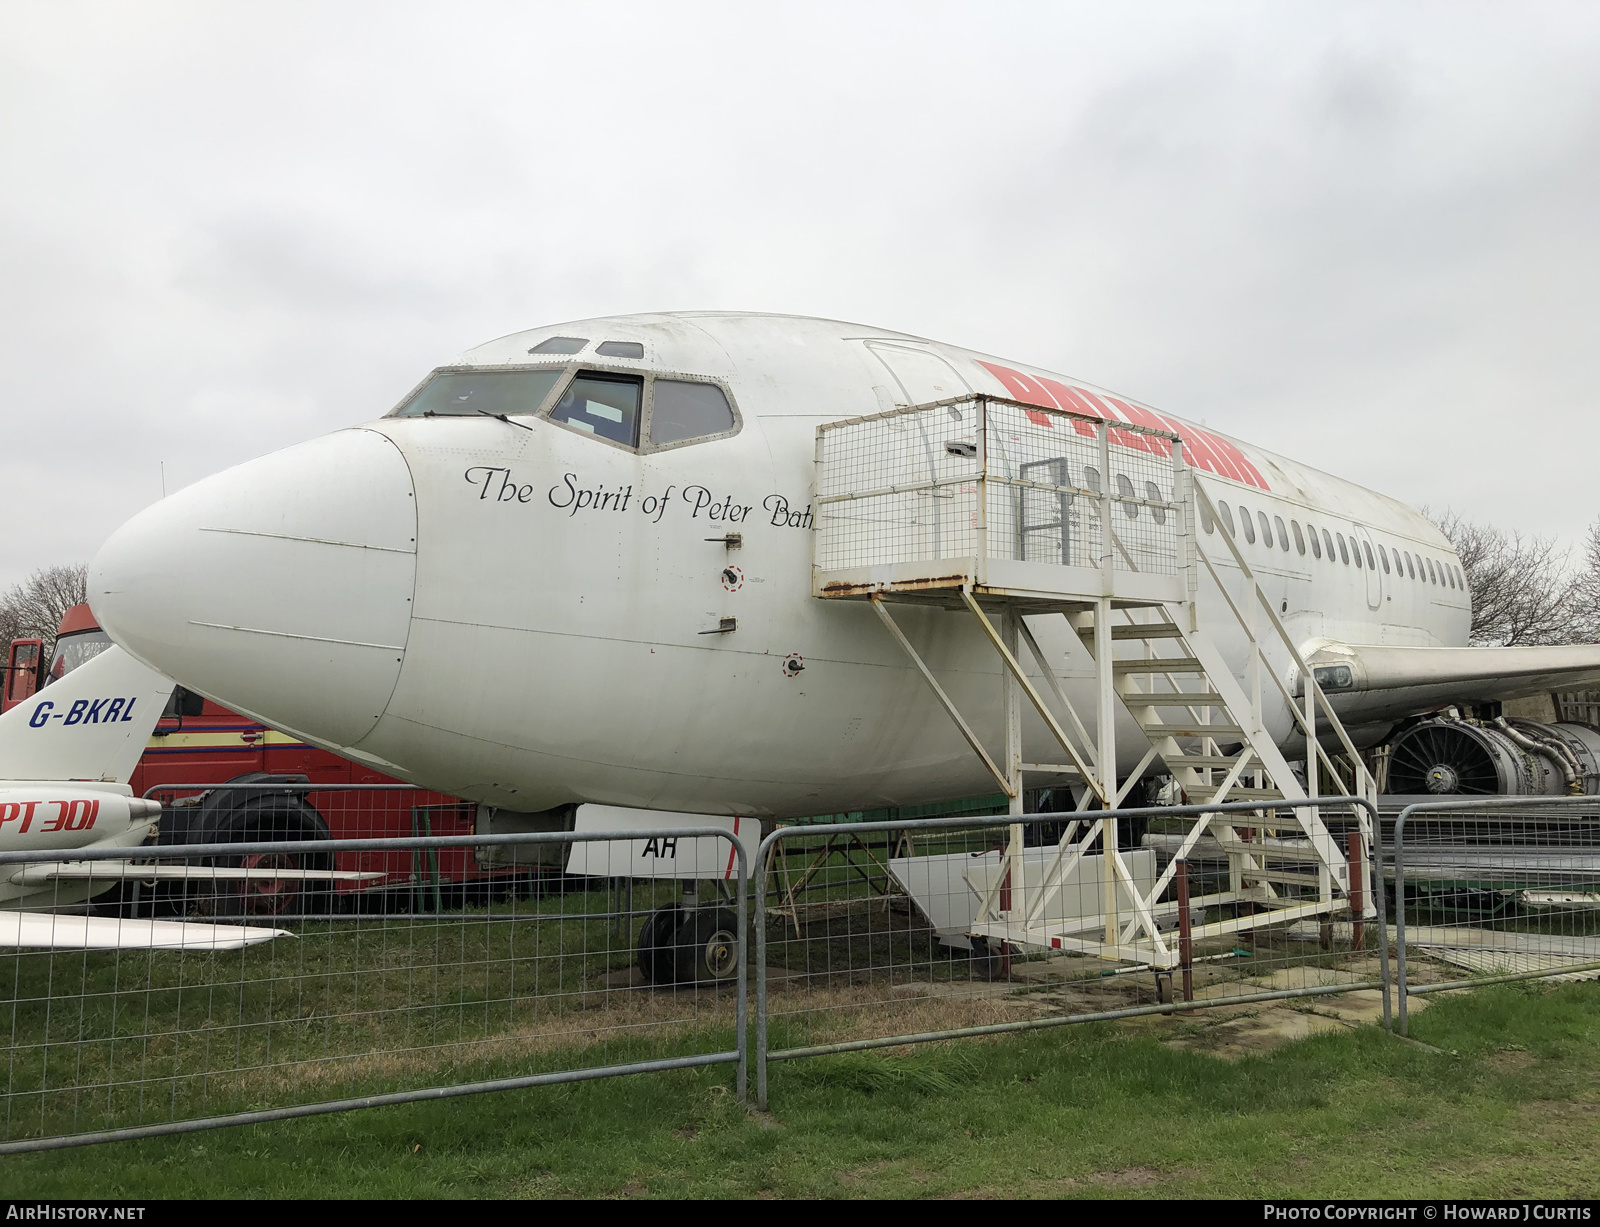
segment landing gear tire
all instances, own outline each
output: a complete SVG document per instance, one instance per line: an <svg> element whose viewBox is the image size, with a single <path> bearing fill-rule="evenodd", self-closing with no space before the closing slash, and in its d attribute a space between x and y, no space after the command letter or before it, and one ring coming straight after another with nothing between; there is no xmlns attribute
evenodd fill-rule
<svg viewBox="0 0 1600 1227"><path fill-rule="evenodd" d="M736 914L728 908L702 908L689 913L675 935L673 945L673 961L676 981L681 984L714 983L732 979L737 974L739 933Z"/></svg>
<svg viewBox="0 0 1600 1227"><path fill-rule="evenodd" d="M974 936L970 939L972 944L971 959L972 976L976 979L995 981L1001 979L1004 973L1004 952L1002 942L992 942L983 936Z"/></svg>
<svg viewBox="0 0 1600 1227"><path fill-rule="evenodd" d="M671 983L675 977L674 939L687 914L679 904L669 904L657 909L642 925L637 941L637 967L647 982L660 984Z"/></svg>

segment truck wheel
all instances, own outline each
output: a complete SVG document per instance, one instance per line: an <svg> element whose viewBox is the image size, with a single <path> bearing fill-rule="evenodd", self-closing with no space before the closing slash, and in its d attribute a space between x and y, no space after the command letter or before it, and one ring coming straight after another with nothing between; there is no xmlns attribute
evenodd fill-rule
<svg viewBox="0 0 1600 1227"><path fill-rule="evenodd" d="M736 914L728 908L702 908L689 913L679 928L673 940L673 959L677 982L685 984L720 982L733 978L737 972L739 934Z"/></svg>
<svg viewBox="0 0 1600 1227"><path fill-rule="evenodd" d="M219 916L244 917L268 917L299 914L319 914L332 911L337 900L332 880L293 878L257 878L242 880L220 879L213 884L213 912ZM224 841L251 842L284 841L327 838L322 832L308 829L297 812L288 809L263 807L246 812L231 831L218 833ZM218 865L267 870L332 870L332 854L261 852L234 858L218 858Z"/></svg>
<svg viewBox="0 0 1600 1227"><path fill-rule="evenodd" d="M641 974L648 983L669 984L674 980L673 938L683 921L685 910L676 903L660 907L648 917L641 928L637 941L637 965Z"/></svg>

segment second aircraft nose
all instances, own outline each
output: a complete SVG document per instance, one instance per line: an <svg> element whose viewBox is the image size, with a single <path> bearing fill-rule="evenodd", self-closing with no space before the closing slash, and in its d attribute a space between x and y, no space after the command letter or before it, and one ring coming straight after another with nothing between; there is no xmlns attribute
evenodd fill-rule
<svg viewBox="0 0 1600 1227"><path fill-rule="evenodd" d="M415 579L416 511L409 468L393 442L370 430L352 429L313 440L214 475L156 504L120 527L90 565L89 600L102 626L122 647L187 687L271 725L335 746L354 746L372 729L390 699L404 659Z"/></svg>

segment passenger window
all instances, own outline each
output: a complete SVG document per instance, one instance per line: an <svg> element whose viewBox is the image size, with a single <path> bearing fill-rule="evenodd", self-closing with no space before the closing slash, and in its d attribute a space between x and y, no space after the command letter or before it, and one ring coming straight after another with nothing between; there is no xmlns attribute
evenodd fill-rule
<svg viewBox="0 0 1600 1227"><path fill-rule="evenodd" d="M1321 559L1323 555L1322 547L1318 533L1314 526L1307 524L1307 533L1309 537L1311 550L1315 558Z"/></svg>
<svg viewBox="0 0 1600 1227"><path fill-rule="evenodd" d="M1208 534L1214 534L1215 528L1215 521L1207 504L1197 500L1201 524L1203 531Z"/></svg>
<svg viewBox="0 0 1600 1227"><path fill-rule="evenodd" d="M1146 481L1145 486L1146 497L1152 503L1161 503L1165 501L1160 489L1153 481ZM1164 507L1152 506L1150 510L1155 523L1164 526L1166 518L1166 511Z"/></svg>
<svg viewBox="0 0 1600 1227"><path fill-rule="evenodd" d="M638 446L639 414L643 379L580 371L550 414L551 420L565 423L579 430L630 446Z"/></svg>
<svg viewBox="0 0 1600 1227"><path fill-rule="evenodd" d="M1453 569L1450 565L1445 564L1443 568L1450 586L1453 590L1456 586L1454 576Z"/></svg>
<svg viewBox="0 0 1600 1227"><path fill-rule="evenodd" d="M1304 556L1306 552L1306 544L1301 527L1297 520L1292 519L1289 524L1293 531L1296 548L1299 555ZM1313 544L1315 541L1315 537L1313 533Z"/></svg>
<svg viewBox="0 0 1600 1227"><path fill-rule="evenodd" d="M643 343L623 341L604 341L596 349L597 355L601 356L631 359L642 359L644 355Z"/></svg>
<svg viewBox="0 0 1600 1227"><path fill-rule="evenodd" d="M559 369L518 371L438 371L407 401L391 413L391 417L473 416L480 414L531 414L537 411L563 372Z"/></svg>
<svg viewBox="0 0 1600 1227"><path fill-rule="evenodd" d="M1365 556L1368 569L1376 570L1376 565L1370 543L1363 541L1360 545Z"/></svg>
<svg viewBox="0 0 1600 1227"><path fill-rule="evenodd" d="M1245 506L1240 505L1239 509L1240 523L1247 542L1253 545L1257 541L1257 536L1252 515Z"/></svg>
<svg viewBox="0 0 1600 1227"><path fill-rule="evenodd" d="M1084 466L1084 487L1097 495L1101 492L1100 474L1097 468L1090 466Z"/></svg>
<svg viewBox="0 0 1600 1227"><path fill-rule="evenodd" d="M1463 591L1466 591L1465 578L1458 565L1455 569L1458 583L1458 588Z"/></svg>
<svg viewBox="0 0 1600 1227"><path fill-rule="evenodd" d="M653 386L650 435L652 444L660 445L729 431L735 425L733 412L721 388L714 384L676 380L657 379Z"/></svg>
<svg viewBox="0 0 1600 1227"><path fill-rule="evenodd" d="M1217 504L1222 523L1227 533L1231 537L1235 536L1235 527L1230 507L1226 501L1219 500Z"/></svg>
<svg viewBox="0 0 1600 1227"><path fill-rule="evenodd" d="M1385 574L1391 574L1391 569L1387 553L1384 548L1380 546L1377 552L1383 567Z"/></svg>
<svg viewBox="0 0 1600 1227"><path fill-rule="evenodd" d="M1437 574L1435 570L1433 562L1430 558L1426 560L1427 569L1430 581L1435 584L1439 582L1437 578Z"/></svg>
<svg viewBox="0 0 1600 1227"><path fill-rule="evenodd" d="M1394 574L1398 577L1404 576L1404 569L1401 556L1401 552L1396 548L1391 548L1394 564Z"/></svg>
<svg viewBox="0 0 1600 1227"><path fill-rule="evenodd" d="M1120 473L1113 475L1119 496L1130 501L1136 497L1131 479L1124 474ZM1122 503L1122 510L1128 519L1137 519L1139 512L1139 508L1136 502L1128 501Z"/></svg>
<svg viewBox="0 0 1600 1227"><path fill-rule="evenodd" d="M1330 563L1334 560L1335 552L1334 542L1328 530L1323 529L1321 533L1322 539L1325 546L1326 556Z"/></svg>
<svg viewBox="0 0 1600 1227"><path fill-rule="evenodd" d="M1289 541L1284 522L1280 517L1275 516L1273 520L1277 535L1277 539L1281 549L1286 552L1289 550Z"/></svg>
<svg viewBox="0 0 1600 1227"><path fill-rule="evenodd" d="M1354 565L1360 570L1363 566L1360 544L1353 534L1350 540L1350 549L1353 556Z"/></svg>
<svg viewBox="0 0 1600 1227"><path fill-rule="evenodd" d="M1340 556L1343 563L1348 566L1350 561L1345 539L1342 534L1335 534L1337 540Z"/></svg>
<svg viewBox="0 0 1600 1227"><path fill-rule="evenodd" d="M1272 529L1265 511L1257 513L1264 545L1269 548L1274 544L1273 538Z"/></svg>
<svg viewBox="0 0 1600 1227"><path fill-rule="evenodd" d="M1408 577L1414 580L1416 579L1416 571L1413 558L1408 552L1404 552L1404 557L1406 564Z"/></svg>
<svg viewBox="0 0 1600 1227"><path fill-rule="evenodd" d="M576 354L588 345L588 338L562 337L549 338L527 350L531 354L550 354L565 355Z"/></svg>

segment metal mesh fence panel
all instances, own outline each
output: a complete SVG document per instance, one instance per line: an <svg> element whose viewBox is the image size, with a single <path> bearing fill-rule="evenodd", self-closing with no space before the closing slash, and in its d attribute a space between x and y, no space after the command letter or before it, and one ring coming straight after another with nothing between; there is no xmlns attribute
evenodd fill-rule
<svg viewBox="0 0 1600 1227"><path fill-rule="evenodd" d="M975 556L1097 568L1107 547L1101 521L1110 508L1113 564L1119 571L1169 575L1181 568L1182 505L1177 495L1175 436L979 395L830 424L818 430L816 565L824 571Z"/></svg>
<svg viewBox="0 0 1600 1227"><path fill-rule="evenodd" d="M1429 993L1474 982L1535 978L1600 979L1600 797L1500 798L1472 802L1431 803L1407 807L1396 820L1385 871L1393 892L1398 955L1400 1024L1404 1032L1410 1011Z"/></svg>
<svg viewBox="0 0 1600 1227"><path fill-rule="evenodd" d="M17 946L0 954L5 1085L0 1095L0 1153L662 1068L722 1063L743 1066L745 866L726 832L686 827L674 832L421 836L344 842L330 857L327 842L255 842L99 851L67 863L21 852L0 855L0 878L8 884ZM633 863L642 845L655 836L698 839L733 867L727 882L700 882L700 907L685 911L678 881L588 876L566 872L575 848L607 847L614 868ZM249 892L250 883L293 881L301 907L292 913ZM505 871L466 880L451 871L489 853L511 863ZM657 927L648 961L637 953L639 931ZM133 880L144 888L137 896L118 890Z"/></svg>
<svg viewBox="0 0 1600 1227"><path fill-rule="evenodd" d="M1133 1014L1209 1010L1192 1028L1194 1046L1247 1044L1250 1029L1276 1025L1296 1034L1384 1017L1385 944L1370 888L1373 874L1356 810L1324 802L1323 820L1355 860L1351 897L1332 897L1317 872L1307 872L1310 845L1287 835L1292 822L1258 806L1193 807L780 828L764 842L759 872L764 894L758 917L759 1078L767 1060ZM1147 961L1109 957L1113 944L1126 953L1144 917L1159 931ZM1237 875L1243 858L1277 882L1241 891ZM1092 841L1106 829L1111 824L1118 863L1108 884L1105 854ZM1251 1002L1288 1001L1264 1024ZM1315 1003L1350 993L1363 996L1330 1007ZM1004 931L1028 933L1027 941L996 937ZM1140 897L1157 901L1142 918Z"/></svg>

